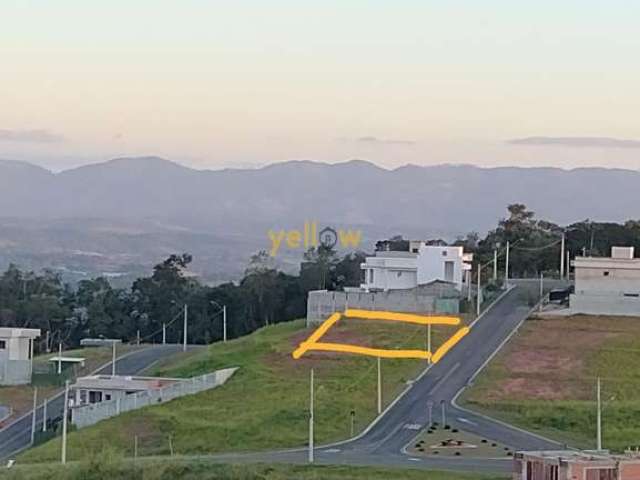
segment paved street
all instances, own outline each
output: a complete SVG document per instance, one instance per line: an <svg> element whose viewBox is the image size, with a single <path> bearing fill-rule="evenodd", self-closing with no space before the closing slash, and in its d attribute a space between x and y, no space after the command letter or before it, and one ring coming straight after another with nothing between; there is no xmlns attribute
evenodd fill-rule
<svg viewBox="0 0 640 480"><path fill-rule="evenodd" d="M527 317L530 309L527 303L526 284L521 284L507 293L473 325L470 332L439 362L426 370L400 398L367 430L355 439L319 448L315 452L316 463L461 470L472 471L508 471L511 467L511 459L419 458L403 453L404 449L428 422L428 401L433 404L433 420L441 422L441 406L445 404L446 420L449 425L510 446L515 449L556 449L562 445L459 407L456 402L458 396L480 370L510 337ZM228 454L209 456L216 461L307 463L307 449L295 449L286 451L243 454ZM118 362L120 373L137 373L165 355L177 351L179 346L159 346L137 352ZM27 446L29 441L31 416L27 417L0 432L0 456ZM60 416L62 400L59 396L50 406ZM38 410L38 420L40 424L42 412Z"/></svg>
<svg viewBox="0 0 640 480"><path fill-rule="evenodd" d="M157 345L125 355L116 361L117 374L133 375L139 373L167 355L181 351L182 345ZM5 458L29 445L31 437L32 416L30 412L0 431L0 458ZM47 418L61 417L64 400L63 393L50 398L47 407ZM38 407L36 417L37 430L42 430L43 408ZM111 362L97 373L111 374Z"/></svg>
<svg viewBox="0 0 640 480"><path fill-rule="evenodd" d="M484 365L526 318L530 310L524 290L528 287L520 285L509 292L474 324L469 334L439 362L425 372L413 385L366 433L353 440L317 449L315 455L317 463L448 469L478 471L508 471L511 467L510 459L500 460L438 458L415 458L403 453L403 449L417 436L416 424L423 428L428 421L427 402L433 402L433 421L440 421L441 402L444 402L448 424L458 428L518 449L553 449L562 446L557 443L501 423L458 407L455 400L460 391L465 388ZM302 449L279 452L239 455L221 455L214 458L224 461L256 462L269 461L303 463L307 461L307 451Z"/></svg>

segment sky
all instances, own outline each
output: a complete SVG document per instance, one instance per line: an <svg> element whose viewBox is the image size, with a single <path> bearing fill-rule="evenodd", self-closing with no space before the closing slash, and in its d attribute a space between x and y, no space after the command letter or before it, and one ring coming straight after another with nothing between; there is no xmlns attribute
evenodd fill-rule
<svg viewBox="0 0 640 480"><path fill-rule="evenodd" d="M123 156L159 155L196 168L251 167L300 158L334 163L359 157L389 168L405 164L469 163L484 166L509 165L547 165L568 168L590 166L640 168L640 61L640 36L637 32L640 3L626 0L537 1L467 0L325 0L321 1L249 0L112 0L105 2L78 0L2 0L0 14L0 158L26 160L57 170ZM523 142L510 141L530 137L541 137Z"/></svg>

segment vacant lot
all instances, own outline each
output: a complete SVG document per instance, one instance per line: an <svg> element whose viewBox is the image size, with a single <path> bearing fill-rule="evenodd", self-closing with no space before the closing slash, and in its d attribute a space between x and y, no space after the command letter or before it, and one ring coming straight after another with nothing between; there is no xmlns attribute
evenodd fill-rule
<svg viewBox="0 0 640 480"><path fill-rule="evenodd" d="M310 368L315 368L316 390L316 441L320 443L347 438L350 434L350 411L355 410L355 430L362 430L376 415L376 360L368 357L329 353L309 353L299 360L293 360L290 353L311 333L300 320L264 328L248 336L223 344L219 343L179 361L157 366L154 374L187 377L237 365L239 370L223 387L122 415L71 434L69 438L69 456L76 459L109 446L126 455L132 455L136 436L140 455L162 455L171 453L194 454L304 446L307 439L307 430ZM387 348L425 348L426 327L388 322L377 322L342 319L328 335L327 341L338 341ZM389 403L427 363L420 360L383 360L384 400ZM43 461L59 458L60 441L56 439L25 453L23 461ZM434 328L434 347L442 342L445 331Z"/></svg>
<svg viewBox="0 0 640 480"><path fill-rule="evenodd" d="M474 387L465 393L464 401L472 407L529 429L534 430L575 446L595 448L596 428L595 390L597 377L601 376L603 405L603 443L605 448L619 450L640 444L640 319L634 318L595 316L576 316L562 319L529 319L520 331L479 377Z"/></svg>

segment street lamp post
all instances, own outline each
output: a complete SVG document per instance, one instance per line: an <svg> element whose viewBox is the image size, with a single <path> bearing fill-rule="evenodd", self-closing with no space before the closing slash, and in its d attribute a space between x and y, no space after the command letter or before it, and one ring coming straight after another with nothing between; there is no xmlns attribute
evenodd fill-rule
<svg viewBox="0 0 640 480"><path fill-rule="evenodd" d="M210 304L215 306L220 309L218 313L222 312L223 320L223 343L227 343L227 310L226 305L221 305L217 302L213 300L210 300Z"/></svg>

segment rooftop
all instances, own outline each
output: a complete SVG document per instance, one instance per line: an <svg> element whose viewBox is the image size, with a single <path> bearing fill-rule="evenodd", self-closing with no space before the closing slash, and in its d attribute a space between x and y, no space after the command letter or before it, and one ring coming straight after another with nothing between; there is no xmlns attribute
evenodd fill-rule
<svg viewBox="0 0 640 480"><path fill-rule="evenodd" d="M567 462L594 463L617 461L633 461L640 462L640 453L631 451L624 454L612 454L607 451L595 451L587 450L583 451L577 450L551 450L547 451L527 451L517 452L517 456L537 457L541 459L550 459L563 461Z"/></svg>
<svg viewBox="0 0 640 480"><path fill-rule="evenodd" d="M58 356L54 356L47 361L52 362L73 363L75 363L84 364L85 360L85 358L81 357L72 357Z"/></svg>
<svg viewBox="0 0 640 480"><path fill-rule="evenodd" d="M174 383L182 381L181 379L152 377L115 376L105 375L95 375L91 376L83 377L78 378L71 388L76 389L114 390L139 391L158 389Z"/></svg>
<svg viewBox="0 0 640 480"><path fill-rule="evenodd" d="M35 339L41 335L41 330L39 329L16 328L0 327L0 338L28 338Z"/></svg>

